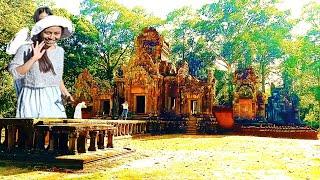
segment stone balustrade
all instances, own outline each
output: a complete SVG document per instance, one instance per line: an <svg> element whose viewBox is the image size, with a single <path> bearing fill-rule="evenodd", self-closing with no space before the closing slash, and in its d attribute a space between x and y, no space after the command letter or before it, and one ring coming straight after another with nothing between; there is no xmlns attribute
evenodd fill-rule
<svg viewBox="0 0 320 180"><path fill-rule="evenodd" d="M107 137L107 148L113 148L113 136L116 129L113 125L99 124L77 123L56 123L54 124L35 125L35 138L36 136L35 145L36 149L42 151L46 150L49 152L64 154L70 154L85 153L87 150L92 151L96 151L98 146L98 149L105 149L105 137ZM47 148L45 146L45 137L48 132L50 136L49 139L49 144ZM87 139L91 140L90 141L90 145L91 146L87 147Z"/></svg>
<svg viewBox="0 0 320 180"><path fill-rule="evenodd" d="M0 118L0 128L2 135L0 138L0 150L10 152L13 150L35 150L41 152L45 152L63 154L69 154L84 153L88 151L94 151L105 148L105 139L107 142L106 147L110 148L113 147L113 136L121 136L139 134L144 134L147 130L147 121L131 120L108 120L86 119L29 119L7 118ZM49 144L45 144L45 138L49 133ZM87 140L91 141L88 148L87 146Z"/></svg>
<svg viewBox="0 0 320 180"><path fill-rule="evenodd" d="M261 127L255 126L241 126L238 133L241 135L258 136L267 137L284 138L305 139L318 139L317 136L318 132L308 127L304 127L286 126L259 126Z"/></svg>
<svg viewBox="0 0 320 180"><path fill-rule="evenodd" d="M15 148L18 147L22 149L31 149L33 146L33 131L34 119L28 119L8 118L3 118L5 119L0 119L0 128L1 132L0 141L0 149L2 150L11 151Z"/></svg>

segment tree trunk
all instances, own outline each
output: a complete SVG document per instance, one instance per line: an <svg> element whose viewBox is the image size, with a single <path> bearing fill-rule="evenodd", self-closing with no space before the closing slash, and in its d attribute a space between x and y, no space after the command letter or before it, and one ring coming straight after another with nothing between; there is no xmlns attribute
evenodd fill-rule
<svg viewBox="0 0 320 180"><path fill-rule="evenodd" d="M265 64L261 62L260 66L261 74L261 81L262 93L265 93L265 88L266 74L266 65Z"/></svg>

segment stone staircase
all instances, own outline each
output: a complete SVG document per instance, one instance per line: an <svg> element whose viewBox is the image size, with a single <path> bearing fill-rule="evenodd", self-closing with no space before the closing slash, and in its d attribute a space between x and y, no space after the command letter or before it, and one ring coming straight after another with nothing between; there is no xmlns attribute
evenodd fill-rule
<svg viewBox="0 0 320 180"><path fill-rule="evenodd" d="M197 133L197 118L193 116L190 116L188 121L187 122L186 134L191 135L196 135Z"/></svg>

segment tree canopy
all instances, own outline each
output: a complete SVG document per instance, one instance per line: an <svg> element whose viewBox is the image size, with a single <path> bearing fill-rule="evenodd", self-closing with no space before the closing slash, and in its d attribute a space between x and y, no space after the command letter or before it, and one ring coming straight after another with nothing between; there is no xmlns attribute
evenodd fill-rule
<svg viewBox="0 0 320 180"><path fill-rule="evenodd" d="M301 117L309 122L320 121L320 63L319 59L320 53L320 4L314 1L304 6L302 16L296 20L292 18L289 11L280 11L277 7L278 0L220 0L204 5L200 8L184 7L174 10L168 14L165 20L154 16L141 7L128 8L114 0L86 0L81 3L81 10L79 15L72 15L64 9L53 9L54 14L65 16L71 20L75 27L75 32L71 38L61 41L60 45L65 49L65 69L64 80L68 88L73 92L76 79L85 68L95 77L97 82L102 84L106 81L112 82L116 70L133 56L135 39L144 27L155 27L170 45L170 61L177 66L185 61L189 63L189 69L191 74L201 79L207 78L208 71L214 72L216 80L216 92L218 103L232 100L233 85L232 80L234 70L249 67L253 67L259 75L261 91L267 95L275 70L279 77L284 76L283 81L290 79L290 86L292 91L296 92L301 100ZM32 16L35 9L42 2L29 0L21 1L0 1L0 73L1 77L0 102L0 117L7 117L14 116L15 102L15 95L13 87L13 79L5 69L12 58L4 52L6 45L19 29L32 26ZM312 27L302 35L292 35L292 31L298 23L307 23ZM229 93L230 97L224 96Z"/></svg>

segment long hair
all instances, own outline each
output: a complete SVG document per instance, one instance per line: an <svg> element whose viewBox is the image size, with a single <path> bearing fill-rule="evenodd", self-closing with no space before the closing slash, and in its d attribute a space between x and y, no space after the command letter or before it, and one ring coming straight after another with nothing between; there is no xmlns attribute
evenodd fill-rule
<svg viewBox="0 0 320 180"><path fill-rule="evenodd" d="M39 64L39 68L40 72L46 73L50 71L55 75L56 75L53 65L47 54L46 50L42 57L38 60ZM39 33L39 34L33 37L32 40L35 47L37 40L39 43L42 42L41 33ZM45 46L44 46L42 50L45 49Z"/></svg>
<svg viewBox="0 0 320 180"><path fill-rule="evenodd" d="M42 14L44 12L49 15L53 15L53 14L50 8L45 6L46 7L41 7L37 9L34 13L34 14L33 18L34 22L38 22L40 19L39 17L41 13Z"/></svg>

